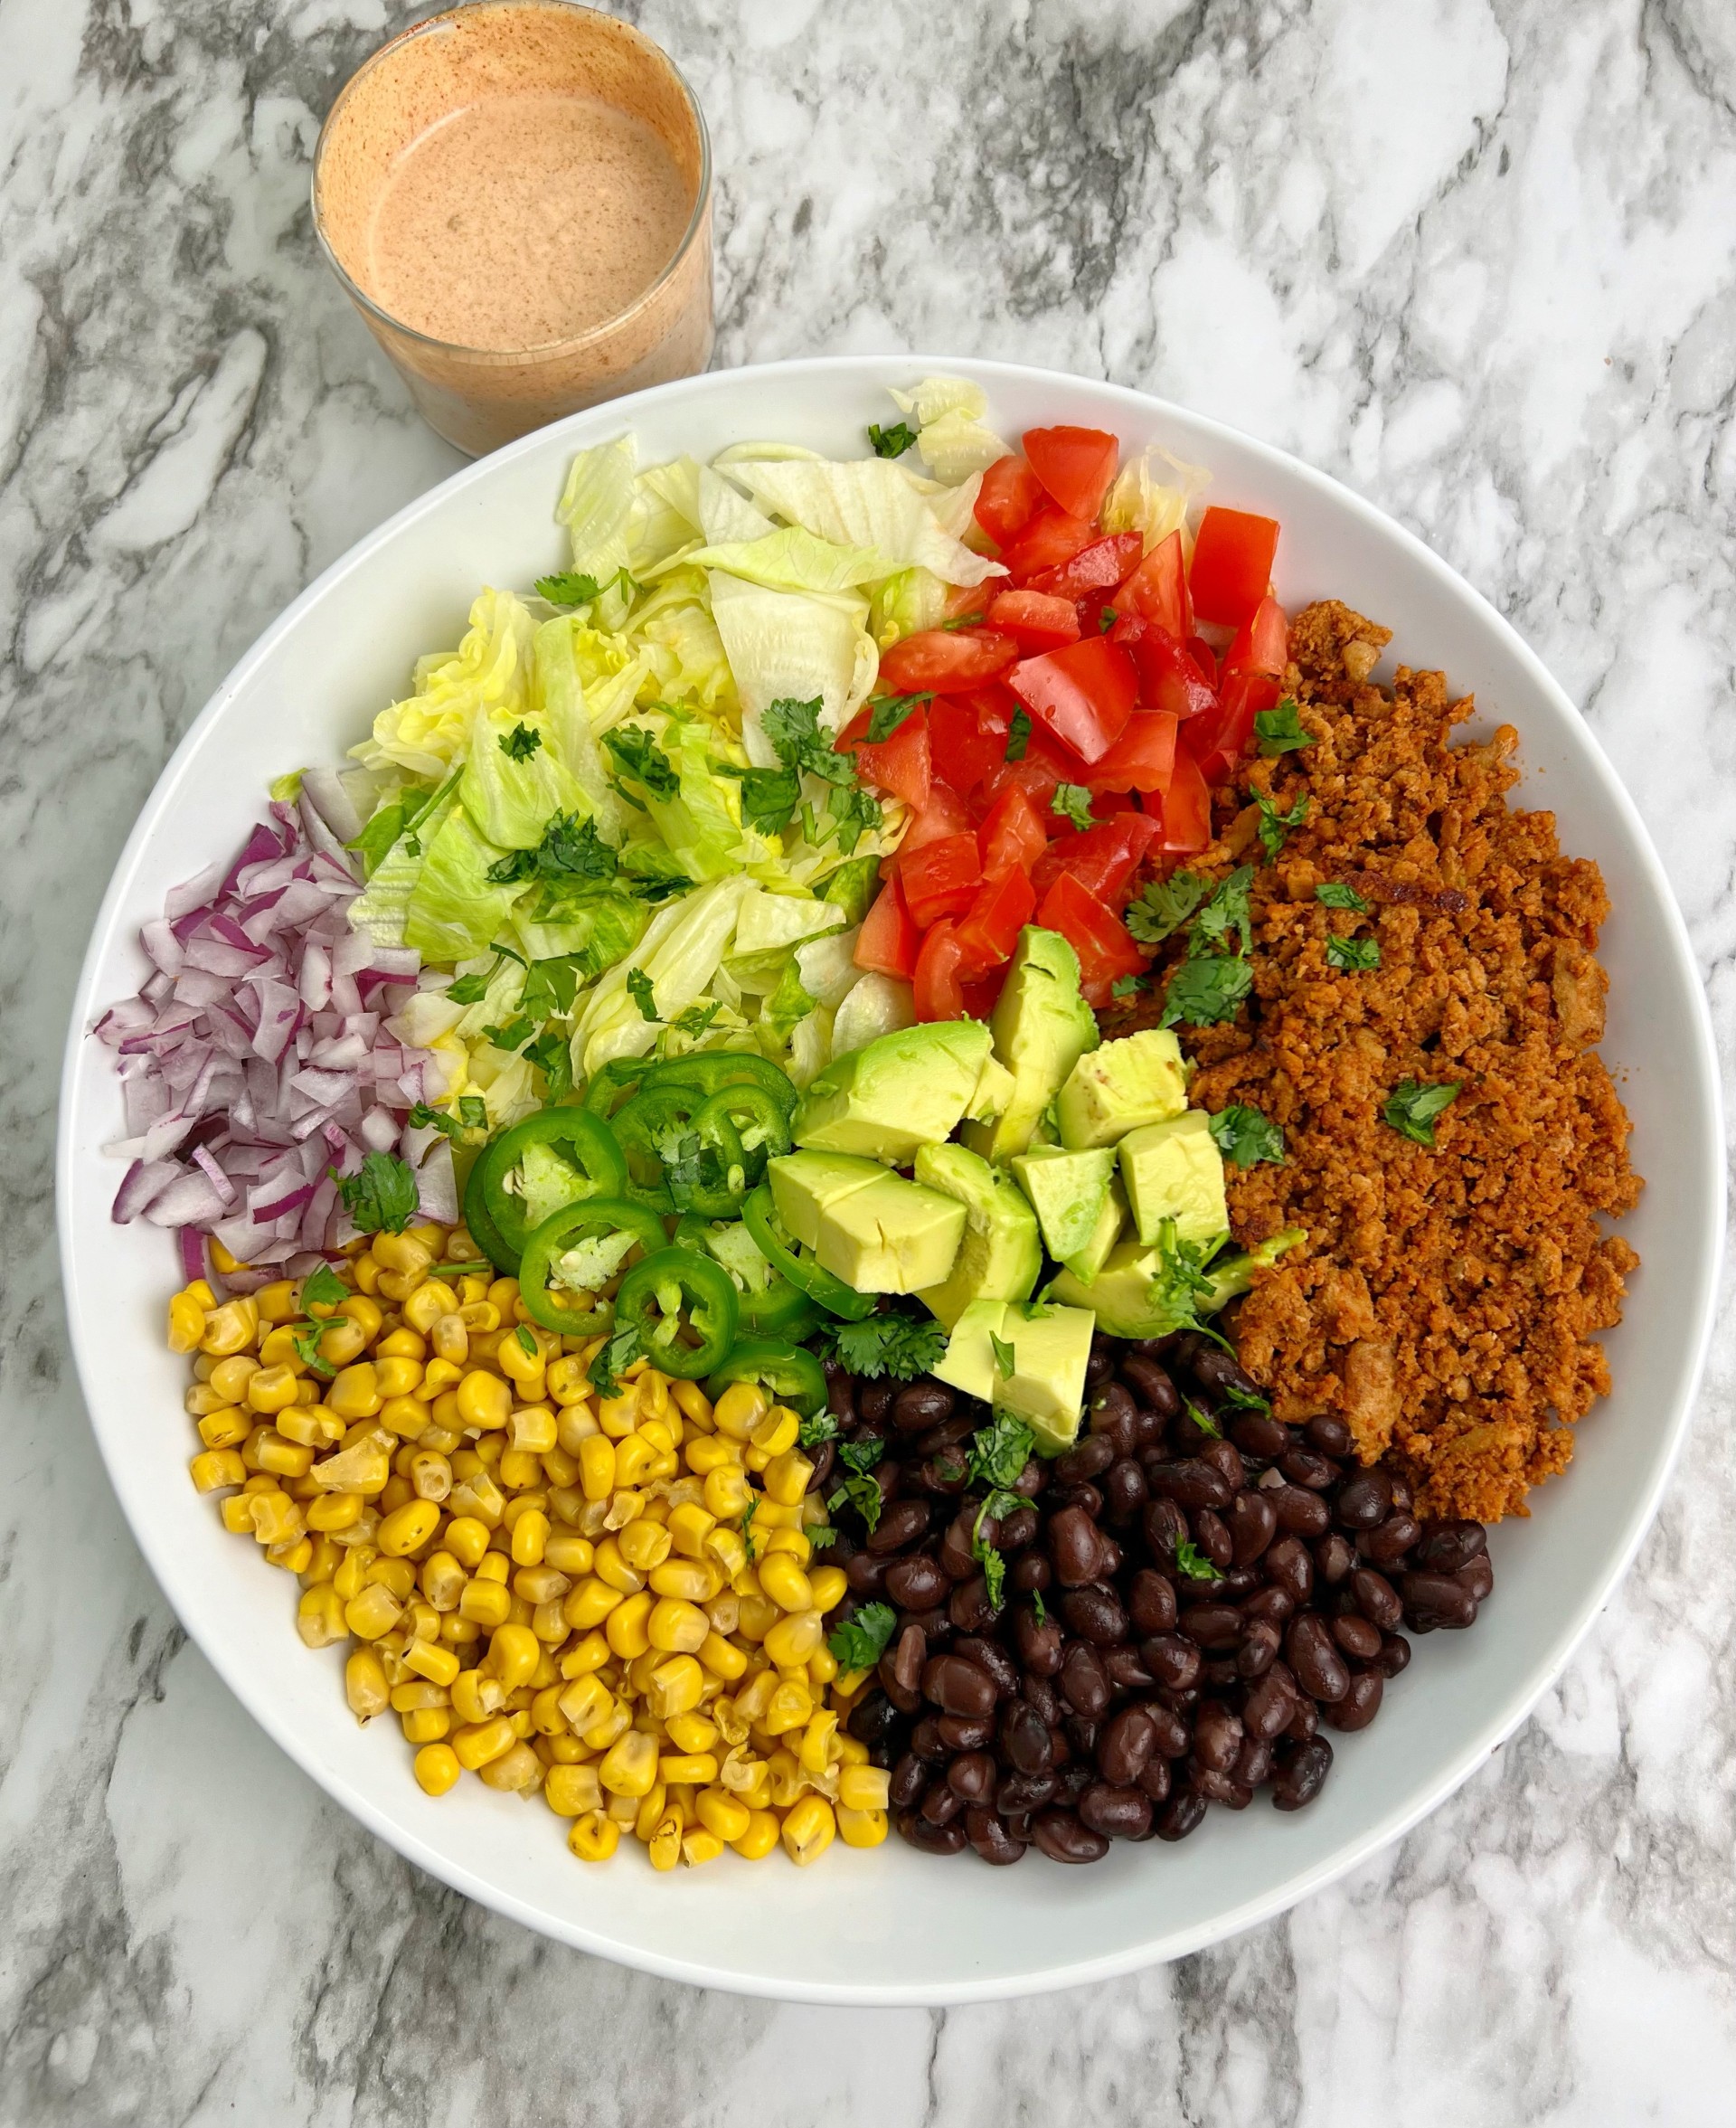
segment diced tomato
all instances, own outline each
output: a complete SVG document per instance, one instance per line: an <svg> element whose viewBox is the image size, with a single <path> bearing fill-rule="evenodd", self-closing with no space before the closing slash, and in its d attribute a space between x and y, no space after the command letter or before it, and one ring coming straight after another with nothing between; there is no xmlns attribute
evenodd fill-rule
<svg viewBox="0 0 1736 2128"><path fill-rule="evenodd" d="M995 879L986 880L958 925L958 937L964 952L961 967L967 974L982 973L1009 959L1022 927L1029 921L1037 903L1037 894L1024 872L1011 869Z"/></svg>
<svg viewBox="0 0 1736 2128"><path fill-rule="evenodd" d="M965 1007L959 971L964 954L954 922L944 920L935 924L923 938L913 972L914 1007L917 1019L923 1022L959 1018Z"/></svg>
<svg viewBox="0 0 1736 2128"><path fill-rule="evenodd" d="M1215 785L1227 780L1244 754L1252 737L1255 714L1274 708L1278 698L1278 683L1260 673L1237 673L1225 679L1218 709L1208 715L1190 720L1183 732L1183 746L1198 763L1208 785Z"/></svg>
<svg viewBox="0 0 1736 2128"><path fill-rule="evenodd" d="M970 828L971 816L963 799L949 786L937 780L931 783L928 802L906 828L898 856L889 861L895 868L900 857L929 843Z"/></svg>
<svg viewBox="0 0 1736 2128"><path fill-rule="evenodd" d="M964 1011L974 1018L986 1022L994 1010L1005 982L1008 969L1005 965L995 968L986 977L964 982L961 987Z"/></svg>
<svg viewBox="0 0 1736 2128"><path fill-rule="evenodd" d="M993 580L988 586L947 586L943 601L942 622L951 625L968 619L973 625L980 621L988 598L992 595L994 585L999 580Z"/></svg>
<svg viewBox="0 0 1736 2128"><path fill-rule="evenodd" d="M1133 657L1139 677L1141 707L1164 712L1183 719L1204 714L1217 705L1214 689L1204 683L1194 663L1174 637L1161 626L1135 616L1119 616L1109 631L1109 640L1124 644Z"/></svg>
<svg viewBox="0 0 1736 2128"><path fill-rule="evenodd" d="M1054 791L1062 780L1076 780L1079 771L1077 764L1062 762L1056 749L1038 752L1034 747L1018 762L1005 763L986 780L979 795L986 816L1006 793L1015 790L1024 795L1043 827L1045 838L1064 832L1068 823L1052 814L1051 803Z"/></svg>
<svg viewBox="0 0 1736 2128"><path fill-rule="evenodd" d="M1001 555L1014 586L1023 587L1034 576L1060 566L1096 541L1099 535L1093 525L1057 508L1040 510Z"/></svg>
<svg viewBox="0 0 1736 2128"><path fill-rule="evenodd" d="M1184 648L1198 671L1212 688L1216 689L1219 678L1219 666L1217 657L1211 646L1196 634L1187 638Z"/></svg>
<svg viewBox="0 0 1736 2128"><path fill-rule="evenodd" d="M1202 619L1238 629L1250 620L1268 591L1279 530L1277 520L1215 506L1206 508L1197 534L1191 572L1191 589L1194 608Z"/></svg>
<svg viewBox="0 0 1736 2128"><path fill-rule="evenodd" d="M989 466L985 472L974 512L976 522L1000 547L1005 548L1037 511L1044 500L1043 487L1028 460L1019 454L1010 454Z"/></svg>
<svg viewBox="0 0 1736 2128"><path fill-rule="evenodd" d="M1003 761L1015 699L997 686L967 694L938 696L929 708L929 734L934 776L957 792L967 795Z"/></svg>
<svg viewBox="0 0 1736 2128"><path fill-rule="evenodd" d="M1118 440L1111 433L1082 428L1063 426L1027 430L1022 440L1024 452L1039 481L1061 507L1078 518L1094 520L1114 477L1119 452Z"/></svg>
<svg viewBox="0 0 1736 2128"><path fill-rule="evenodd" d="M1024 789L1014 782L996 798L980 825L979 836L985 879L995 880L1010 870L1028 871L1047 847L1048 834L1044 820Z"/></svg>
<svg viewBox="0 0 1736 2128"><path fill-rule="evenodd" d="M1047 595L1033 588L1004 592L995 599L986 614L989 625L1014 637L1024 655L1037 654L1078 639L1080 630L1079 612L1069 595Z"/></svg>
<svg viewBox="0 0 1736 2128"><path fill-rule="evenodd" d="M1250 620L1241 628L1224 656L1222 667L1223 676L1243 671L1260 673L1281 679L1288 659L1288 619L1283 609L1274 598L1263 598Z"/></svg>
<svg viewBox="0 0 1736 2128"><path fill-rule="evenodd" d="M1069 873L1062 873L1047 893L1039 908L1037 922L1042 927L1060 932L1072 945L1080 959L1082 991L1087 1002L1097 1007L1109 1002L1115 979L1141 971L1147 960L1115 913Z"/></svg>
<svg viewBox="0 0 1736 2128"><path fill-rule="evenodd" d="M1117 913L1126 906L1139 864L1161 833L1160 822L1142 813L1127 809L1088 829L1056 840L1037 862L1030 877L1037 898L1045 900L1051 888L1063 874L1074 879Z"/></svg>
<svg viewBox="0 0 1736 2128"><path fill-rule="evenodd" d="M1179 642L1193 631L1193 614L1188 592L1181 533L1174 531L1140 562L1121 584L1114 601L1118 615L1134 614L1164 628Z"/></svg>
<svg viewBox="0 0 1736 2128"><path fill-rule="evenodd" d="M1173 778L1162 799L1162 853L1167 857L1188 856L1203 850L1212 841L1210 793L1197 763L1185 750L1177 750Z"/></svg>
<svg viewBox="0 0 1736 2128"><path fill-rule="evenodd" d="M860 778L920 810L927 804L931 780L930 737L926 710L920 706L908 713L886 740L872 743L866 737L872 713L866 707L845 727L837 742L837 751L854 752Z"/></svg>
<svg viewBox="0 0 1736 2128"><path fill-rule="evenodd" d="M1099 635L1018 664L1008 676L1008 685L1033 714L1082 761L1089 763L1099 760L1118 737L1131 714L1138 692L1137 673L1127 650Z"/></svg>
<svg viewBox="0 0 1736 2128"><path fill-rule="evenodd" d="M923 630L901 638L882 654L880 663L880 685L886 693L965 692L976 688L1010 666L1018 655L1018 647L1010 637L994 631L960 629Z"/></svg>
<svg viewBox="0 0 1736 2128"><path fill-rule="evenodd" d="M1171 781L1175 757L1178 723L1174 714L1163 712L1137 711L1113 746L1090 767L1088 781L1094 792L1163 792Z"/></svg>
<svg viewBox="0 0 1736 2128"><path fill-rule="evenodd" d="M1030 580L1030 591L1072 602L1087 599L1093 594L1106 594L1120 585L1129 570L1138 563L1143 545L1140 534L1129 533L1097 539L1061 565L1043 572Z"/></svg>
<svg viewBox="0 0 1736 2128"><path fill-rule="evenodd" d="M857 967L909 980L914 974L920 942L917 928L910 917L896 876L886 883L863 920L853 957Z"/></svg>
<svg viewBox="0 0 1736 2128"><path fill-rule="evenodd" d="M970 906L983 876L979 846L975 830L967 830L926 843L914 852L899 852L899 879L911 919L924 931L942 918L961 913Z"/></svg>

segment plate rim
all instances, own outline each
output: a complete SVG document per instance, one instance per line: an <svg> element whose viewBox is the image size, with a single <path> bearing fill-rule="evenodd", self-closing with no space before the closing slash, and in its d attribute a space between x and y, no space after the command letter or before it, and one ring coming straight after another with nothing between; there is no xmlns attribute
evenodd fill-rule
<svg viewBox="0 0 1736 2128"><path fill-rule="evenodd" d="M1701 1267L1690 1310L1692 1360L1670 1422L1670 1441L1650 1484L1628 1509L1629 1530L1514 1698L1443 1763L1410 1805L1388 1811L1329 1854L1193 1927L1159 1932L1137 1945L1030 1973L950 1982L843 1985L763 1976L648 1950L536 1908L426 1844L321 1760L317 1747L275 1717L269 1698L209 1650L189 1614L199 1607L172 1551L131 1511L127 1483L95 1423L85 1353L97 1340L73 1278L73 1116L79 1067L96 1007L94 986L117 928L127 879L203 734L306 610L421 516L602 415L629 425L637 408L713 394L739 377L795 373L883 387L887 372L962 375L993 392L996 381L1090 386L1146 416L1175 420L1303 481L1394 544L1454 597L1467 601L1579 734L1590 770L1657 896L1675 979L1687 993L1695 1040L1686 1066L1695 1092L1695 1131L1722 1165L1723 1096L1708 999L1682 911L1643 818L1591 726L1537 654L1488 599L1413 532L1342 481L1253 434L1142 389L1039 365L918 352L800 357L703 373L580 411L456 470L410 501L333 560L262 631L218 684L163 766L117 858L87 942L74 993L59 1084L54 1169L58 1254L69 1340L87 1423L133 1538L183 1628L242 1707L324 1793L404 1858L452 1888L539 1934L661 1978L764 2000L847 2007L949 2007L1023 1998L1104 1981L1191 1954L1280 1915L1392 1845L1443 1803L1527 1719L1574 1656L1651 1530L1682 1452L1703 1379L1715 1317L1727 1220L1724 1192L1713 1189L1694 1261Z"/></svg>

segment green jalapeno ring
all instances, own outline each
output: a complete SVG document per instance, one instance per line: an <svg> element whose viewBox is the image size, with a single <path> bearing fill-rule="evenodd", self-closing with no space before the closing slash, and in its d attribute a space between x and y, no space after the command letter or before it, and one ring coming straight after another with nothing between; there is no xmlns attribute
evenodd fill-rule
<svg viewBox="0 0 1736 2128"><path fill-rule="evenodd" d="M803 1292L770 1266L769 1282L763 1288L743 1287L740 1276L721 1253L712 1248L709 1237L712 1223L689 1212L680 1218L672 1238L678 1244L713 1255L723 1263L737 1287L741 1327L748 1333L800 1342L824 1320L824 1312ZM745 1225L739 1228L746 1235Z"/></svg>
<svg viewBox="0 0 1736 2128"><path fill-rule="evenodd" d="M580 1196L620 1196L627 1180L626 1161L608 1123L580 1107L545 1108L507 1129L486 1149L479 1161L484 1205L505 1244L522 1253L532 1230L520 1200L505 1187L506 1178L532 1146L543 1144L564 1149L586 1180Z"/></svg>
<svg viewBox="0 0 1736 2128"><path fill-rule="evenodd" d="M763 1088L778 1104L787 1118L792 1116L800 1095L786 1073L768 1059L743 1050L697 1053L651 1065L646 1083L694 1085L709 1095L727 1085L750 1083Z"/></svg>
<svg viewBox="0 0 1736 2128"><path fill-rule="evenodd" d="M557 1258L580 1241L627 1233L647 1258L665 1247L662 1222L650 1211L622 1197L590 1197L559 1209L533 1231L526 1244L520 1265L520 1295L528 1312L541 1326L570 1336L588 1336L612 1326L616 1310L608 1303L590 1310L567 1310L553 1299L548 1276Z"/></svg>
<svg viewBox="0 0 1736 2128"><path fill-rule="evenodd" d="M756 1183L762 1176L769 1159L788 1154L793 1148L788 1119L778 1102L763 1087L750 1081L723 1087L709 1096L695 1113L694 1125L702 1130L717 1117L726 1117L738 1134L751 1163L752 1178Z"/></svg>
<svg viewBox="0 0 1736 2128"><path fill-rule="evenodd" d="M588 1083L582 1104L588 1111L608 1120L617 1104L618 1097L629 1088L636 1091L653 1066L649 1059L641 1057L614 1059L601 1066Z"/></svg>
<svg viewBox="0 0 1736 2128"><path fill-rule="evenodd" d="M778 1272L831 1313L849 1320L859 1320L876 1310L877 1296L860 1294L785 1239L778 1231L769 1186L762 1183L750 1195L742 1207L742 1217L753 1239Z"/></svg>
<svg viewBox="0 0 1736 2128"><path fill-rule="evenodd" d="M686 1084L646 1085L613 1118L613 1129L627 1165L627 1194L659 1209L690 1211L712 1219L733 1216L748 1187L746 1153L726 1109L713 1108L712 1098ZM701 1149L713 1151L722 1167L722 1178L714 1185L681 1174L665 1149L672 1136L692 1133Z"/></svg>
<svg viewBox="0 0 1736 2128"><path fill-rule="evenodd" d="M705 1385L706 1393L714 1402L731 1383L745 1382L762 1386L771 1393L776 1402L797 1411L804 1418L825 1407L828 1395L823 1368L814 1356L791 1343L770 1338L750 1338L737 1341L722 1365L710 1375Z"/></svg>
<svg viewBox="0 0 1736 2128"><path fill-rule="evenodd" d="M482 1252L503 1275L515 1275L519 1268L521 1252L510 1248L488 1214L484 1198L482 1171L484 1156L478 1155L472 1164L462 1199L465 1227Z"/></svg>
<svg viewBox="0 0 1736 2128"><path fill-rule="evenodd" d="M637 1332L637 1349L659 1371L680 1379L697 1379L718 1367L734 1342L740 1315L735 1286L721 1265L688 1248L670 1244L648 1255L623 1279L616 1298L616 1323ZM680 1343L684 1330L699 1339L696 1345Z"/></svg>

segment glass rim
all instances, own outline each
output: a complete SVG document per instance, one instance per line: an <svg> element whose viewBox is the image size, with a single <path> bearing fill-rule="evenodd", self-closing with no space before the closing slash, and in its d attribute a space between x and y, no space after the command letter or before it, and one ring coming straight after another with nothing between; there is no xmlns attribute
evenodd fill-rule
<svg viewBox="0 0 1736 2128"><path fill-rule="evenodd" d="M709 215L712 184L712 160L708 125L696 92L672 55L636 25L577 0L467 0L395 33L366 57L344 83L320 127L312 160L310 203L314 231L321 251L345 292L366 317L424 347L486 364L504 364L551 358L578 351L621 327L663 290L686 259ZM328 136L348 97L367 74L412 40L448 29L462 17L501 7L590 16L630 35L658 58L673 76L693 121L699 146L699 180L689 222L670 258L653 280L627 305L578 335L519 348L481 348L424 332L395 316L360 286L339 258L326 232L321 202L321 178Z"/></svg>

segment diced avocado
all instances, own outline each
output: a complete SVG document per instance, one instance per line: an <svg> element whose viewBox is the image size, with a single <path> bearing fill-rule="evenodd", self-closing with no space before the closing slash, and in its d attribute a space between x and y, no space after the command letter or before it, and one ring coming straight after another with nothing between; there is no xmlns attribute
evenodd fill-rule
<svg viewBox="0 0 1736 2128"><path fill-rule="evenodd" d="M977 1155L957 1144L921 1148L915 1159L916 1181L958 1200L967 1210L964 1237L950 1273L941 1283L919 1291L918 1297L949 1329L967 1305L975 1301L1024 1300L1033 1289L1043 1263L1037 1221L1017 1187Z"/></svg>
<svg viewBox="0 0 1736 2128"><path fill-rule="evenodd" d="M816 1247L821 1217L835 1202L881 1178L887 1172L878 1162L853 1156L803 1151L771 1159L768 1165L768 1178L779 1221L793 1238L810 1249Z"/></svg>
<svg viewBox="0 0 1736 2128"><path fill-rule="evenodd" d="M1250 1288L1256 1272L1271 1267L1285 1252L1307 1240L1307 1230L1288 1227L1251 1250L1223 1253L1209 1270L1212 1290L1199 1299L1199 1312L1203 1315L1214 1312Z"/></svg>
<svg viewBox="0 0 1736 2128"><path fill-rule="evenodd" d="M1003 1113L1014 1095L1014 1076L991 1052L985 1059L976 1087L967 1108L966 1114L970 1121L988 1121Z"/></svg>
<svg viewBox="0 0 1736 2128"><path fill-rule="evenodd" d="M1109 1147L1074 1151L1035 1144L1012 1160L1013 1171L1036 1214L1049 1254L1062 1261L1085 1248L1099 1225L1115 1167L1115 1154Z"/></svg>
<svg viewBox="0 0 1736 2128"><path fill-rule="evenodd" d="M1058 1096L1057 1115L1061 1143L1071 1149L1113 1145L1132 1130L1179 1116L1186 1107L1186 1074L1179 1042L1171 1029L1147 1029L1108 1042L1076 1062Z"/></svg>
<svg viewBox="0 0 1736 2128"><path fill-rule="evenodd" d="M859 1292L908 1293L939 1285L948 1278L958 1253L966 1225L966 1207L955 1198L882 1168L876 1179L835 1199L821 1213L814 1252L820 1264Z"/></svg>
<svg viewBox="0 0 1736 2128"><path fill-rule="evenodd" d="M990 1060L991 1031L979 1022L966 1020L925 1023L887 1033L833 1062L811 1082L796 1111L792 1134L797 1145L816 1150L865 1156L895 1165L908 1161L921 1145L945 1142L978 1098L986 1065Z"/></svg>
<svg viewBox="0 0 1736 2128"><path fill-rule="evenodd" d="M1114 1338L1138 1338L1165 1336L1182 1327L1187 1319L1160 1297L1159 1260L1156 1252L1133 1237L1118 1243L1089 1285L1066 1268L1051 1282L1043 1294L1044 1300L1093 1310L1099 1329Z"/></svg>
<svg viewBox="0 0 1736 2128"><path fill-rule="evenodd" d="M1064 1259L1065 1267L1081 1284L1089 1287L1098 1275L1122 1233L1128 1217L1127 1201L1118 1176L1112 1177L1105 1200L1089 1241L1082 1249Z"/></svg>
<svg viewBox="0 0 1736 2128"><path fill-rule="evenodd" d="M1120 1140L1118 1159L1137 1234L1143 1244L1155 1242L1163 1219L1174 1219L1178 1238L1195 1243L1211 1241L1226 1233L1229 1225L1222 1159L1203 1111L1193 1110L1169 1120L1134 1130Z"/></svg>
<svg viewBox="0 0 1736 2128"><path fill-rule="evenodd" d="M1030 925L1022 933L991 1022L995 1056L1014 1077L1013 1094L995 1122L972 1122L965 1132L966 1144L992 1160L1005 1161L1027 1149L1043 1111L1058 1092L1080 1057L1098 1045L1095 1017L1080 994L1079 963L1073 947L1059 933Z"/></svg>
<svg viewBox="0 0 1736 2128"><path fill-rule="evenodd" d="M1024 1420L1045 1452L1057 1454L1071 1445L1078 1434L1093 1331L1093 1317L1090 1309L1046 1306L1030 1310L1019 1303L977 1301L966 1308L954 1327L945 1357L932 1370L936 1377ZM995 1348L997 1341L1012 1352L1012 1370L1004 1370Z"/></svg>

